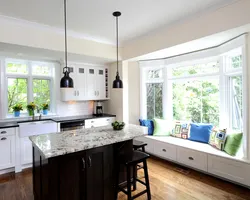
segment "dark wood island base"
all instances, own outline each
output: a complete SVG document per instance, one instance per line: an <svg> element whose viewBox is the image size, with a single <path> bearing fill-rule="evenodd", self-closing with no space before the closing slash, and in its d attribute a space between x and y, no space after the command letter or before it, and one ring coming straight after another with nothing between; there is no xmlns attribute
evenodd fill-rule
<svg viewBox="0 0 250 200"><path fill-rule="evenodd" d="M132 140L127 141L90 149L46 159L36 146L33 145L33 191L35 200L115 200L115 189L116 171L118 168L118 158L126 156L130 157L133 151ZM126 179L126 172L120 172L120 182Z"/></svg>

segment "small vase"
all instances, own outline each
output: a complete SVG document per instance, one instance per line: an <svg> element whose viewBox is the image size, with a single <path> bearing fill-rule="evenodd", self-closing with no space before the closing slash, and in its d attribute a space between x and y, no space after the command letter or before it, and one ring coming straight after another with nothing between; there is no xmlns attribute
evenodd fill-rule
<svg viewBox="0 0 250 200"><path fill-rule="evenodd" d="M14 111L14 115L15 117L19 117L20 115L20 111Z"/></svg>
<svg viewBox="0 0 250 200"><path fill-rule="evenodd" d="M43 115L47 115L48 113L48 109L44 109L43 111Z"/></svg>
<svg viewBox="0 0 250 200"><path fill-rule="evenodd" d="M29 116L33 116L34 114L34 110L30 109L28 110Z"/></svg>

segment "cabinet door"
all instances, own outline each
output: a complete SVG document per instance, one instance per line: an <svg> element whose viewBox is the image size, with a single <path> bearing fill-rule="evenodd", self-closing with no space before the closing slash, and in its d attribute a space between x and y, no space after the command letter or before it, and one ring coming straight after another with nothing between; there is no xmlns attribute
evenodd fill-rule
<svg viewBox="0 0 250 200"><path fill-rule="evenodd" d="M61 101L66 101L77 100L77 91L73 88L62 88L60 89L61 97Z"/></svg>
<svg viewBox="0 0 250 200"><path fill-rule="evenodd" d="M15 136L1 136L0 139L0 170L2 169L6 169L12 167L14 167L15 163Z"/></svg>
<svg viewBox="0 0 250 200"><path fill-rule="evenodd" d="M96 73L97 69L93 67L94 68L87 68L87 85L86 83L87 87L87 97L89 100L93 100L97 99L96 83Z"/></svg>
<svg viewBox="0 0 250 200"><path fill-rule="evenodd" d="M113 166L113 146L109 145L110 146L106 146L98 148L93 149L86 151L87 166L86 177L87 188L86 190L87 200L113 200L114 198L114 184L113 179L114 181Z"/></svg>
<svg viewBox="0 0 250 200"><path fill-rule="evenodd" d="M27 164L31 164L32 162L32 144L28 137L24 137L26 138L22 138L20 139L21 143L21 164L23 165Z"/></svg>
<svg viewBox="0 0 250 200"><path fill-rule="evenodd" d="M97 68L96 71L97 69L96 78L96 87L97 95L97 99L104 99L106 98L105 83L105 69L103 68Z"/></svg>
<svg viewBox="0 0 250 200"><path fill-rule="evenodd" d="M86 94L86 68L83 66L78 66L77 69L77 73L75 81L76 96L77 100L85 100L87 99Z"/></svg>
<svg viewBox="0 0 250 200"><path fill-rule="evenodd" d="M59 184L59 188L60 200L85 200L86 198L86 193L85 193L87 182L85 182L86 178L85 177L86 164L85 163L85 152L81 153L69 155L68 155L61 157L60 161L58 165Z"/></svg>

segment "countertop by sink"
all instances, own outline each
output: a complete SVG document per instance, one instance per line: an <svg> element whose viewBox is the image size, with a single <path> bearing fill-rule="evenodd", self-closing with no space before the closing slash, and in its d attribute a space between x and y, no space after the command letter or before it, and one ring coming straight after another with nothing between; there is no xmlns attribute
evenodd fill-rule
<svg viewBox="0 0 250 200"><path fill-rule="evenodd" d="M111 126L102 127L87 129L83 129L70 131L66 131L41 135L33 136L29 137L32 142L33 146L37 148L41 152L45 158L50 158L77 152L85 150L103 146L125 141L133 139L147 134L147 127L140 126L136 125L129 124L125 125L124 129L119 131L114 130Z"/></svg>
<svg viewBox="0 0 250 200"><path fill-rule="evenodd" d="M47 120L51 120L58 123L67 122L72 122L81 120L92 119L98 118L111 117L116 117L116 115L106 114L101 115L103 116L87 115L70 116L62 117L59 116L59 117L43 118L42 121ZM12 121L0 122L0 128L8 128L19 127L18 123L21 123L32 122L33 120L27 119L27 120ZM40 121L38 120L34 120L35 121Z"/></svg>

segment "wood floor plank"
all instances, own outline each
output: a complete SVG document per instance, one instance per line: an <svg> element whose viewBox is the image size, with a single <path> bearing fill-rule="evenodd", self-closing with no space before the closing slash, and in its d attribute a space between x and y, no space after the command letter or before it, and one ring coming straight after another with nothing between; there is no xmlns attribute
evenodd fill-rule
<svg viewBox="0 0 250 200"><path fill-rule="evenodd" d="M176 168L183 168L175 164L156 158L150 158L148 161L148 166L151 190L152 196L152 200L250 200L250 190L246 188L224 181L202 173L193 170L187 169L185 173L176 172ZM0 176L0 200L33 200L32 188L32 172L30 169L17 174L12 173ZM133 192L133 195L145 189L145 186L138 183L137 191ZM126 195L120 192L119 195L119 200L127 200ZM136 199L141 200L146 200L146 194ZM138 176L143 178L143 173L141 169Z"/></svg>

